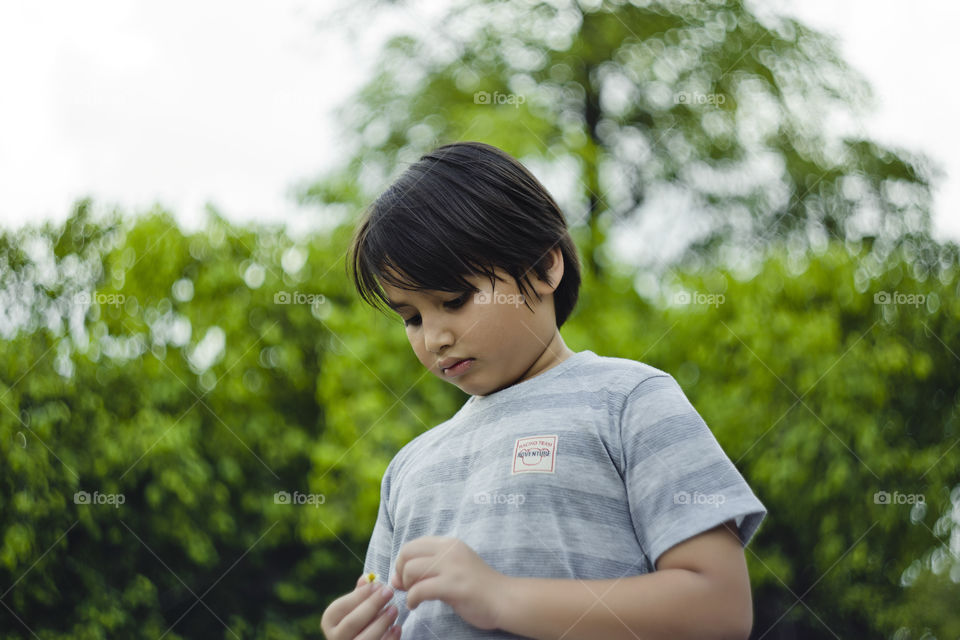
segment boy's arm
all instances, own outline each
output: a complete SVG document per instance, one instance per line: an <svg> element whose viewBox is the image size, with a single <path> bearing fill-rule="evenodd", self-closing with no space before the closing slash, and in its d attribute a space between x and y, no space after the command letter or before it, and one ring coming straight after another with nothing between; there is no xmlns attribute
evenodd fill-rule
<svg viewBox="0 0 960 640"><path fill-rule="evenodd" d="M743 550L734 522L731 520L674 546L660 556L655 573L610 580L588 580L521 578L509 577L505 580L497 626L509 632L542 640L563 637L569 640L604 638L630 640L689 639L746 639L750 634L753 616L750 586Z"/></svg>

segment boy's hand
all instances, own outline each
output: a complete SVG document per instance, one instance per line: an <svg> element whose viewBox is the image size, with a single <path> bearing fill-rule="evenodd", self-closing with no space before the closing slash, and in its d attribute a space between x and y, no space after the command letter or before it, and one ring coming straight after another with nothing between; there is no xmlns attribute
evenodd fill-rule
<svg viewBox="0 0 960 640"><path fill-rule="evenodd" d="M487 565L474 550L459 539L450 537L424 536L407 543L400 550L397 558L395 572L390 581L391 586L407 591L406 604L411 611L421 602L429 600L440 600L451 606L462 619L480 629L497 629L500 604L499 596L503 593L503 584L510 578Z"/></svg>
<svg viewBox="0 0 960 640"><path fill-rule="evenodd" d="M339 598L331 603L325 611L321 620L321 629L327 640L395 640L400 638L400 626L388 627L396 620L397 608L392 605L381 611L382 607L390 601L390 596L382 594L382 589L388 588L380 582L368 583L367 576L361 576L354 591Z"/></svg>

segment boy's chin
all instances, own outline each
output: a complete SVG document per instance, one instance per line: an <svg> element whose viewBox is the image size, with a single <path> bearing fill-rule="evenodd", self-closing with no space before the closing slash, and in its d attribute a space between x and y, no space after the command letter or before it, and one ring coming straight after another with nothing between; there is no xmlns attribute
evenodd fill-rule
<svg viewBox="0 0 960 640"><path fill-rule="evenodd" d="M446 379L447 382L457 387L462 391L470 395L485 395L489 391L479 387L475 384L471 384L471 382L458 379Z"/></svg>

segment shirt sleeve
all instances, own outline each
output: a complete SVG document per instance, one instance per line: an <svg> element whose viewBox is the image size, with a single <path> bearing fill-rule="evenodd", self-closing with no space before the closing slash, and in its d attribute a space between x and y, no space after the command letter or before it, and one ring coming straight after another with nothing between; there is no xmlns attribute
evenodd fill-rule
<svg viewBox="0 0 960 640"><path fill-rule="evenodd" d="M679 543L729 520L735 520L742 546L746 546L768 512L722 449L702 418L693 407L674 378L669 375L658 375L645 379L631 391L624 404L620 424L622 466L631 517L638 539L653 567L664 552Z"/></svg>
<svg viewBox="0 0 960 640"><path fill-rule="evenodd" d="M364 574L374 572L380 583L389 585L393 569L393 561L398 552L400 540L395 540L395 529L390 507L391 501L391 491L394 487L395 471L400 466L398 462L405 448L388 463L381 482L380 499L378 517L371 535L364 564ZM412 612L406 607L406 591L395 590L394 594L390 601L398 610L396 625L403 627Z"/></svg>
<svg viewBox="0 0 960 640"><path fill-rule="evenodd" d="M364 564L364 574L372 572L376 574L379 581L387 584L390 578L391 561L393 548L394 528L389 509L389 501L392 463L387 467L381 482L380 498L378 516L369 543Z"/></svg>

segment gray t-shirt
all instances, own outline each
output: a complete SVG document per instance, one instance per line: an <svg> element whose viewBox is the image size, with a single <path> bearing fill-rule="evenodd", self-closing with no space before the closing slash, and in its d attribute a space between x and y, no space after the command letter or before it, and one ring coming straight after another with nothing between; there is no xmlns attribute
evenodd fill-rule
<svg viewBox="0 0 960 640"><path fill-rule="evenodd" d="M363 568L388 583L401 546L421 536L449 536L461 539L495 570L514 577L608 579L654 572L657 558L672 546L734 518L745 547L767 513L672 376L639 361L599 356L588 350L576 353L540 375L485 396L471 396L452 418L409 441L390 462L382 480L379 512ZM446 602L424 601L412 612L405 607L406 593L398 590L393 598L405 640L448 640L522 637L499 630L482 631L464 622Z"/></svg>

